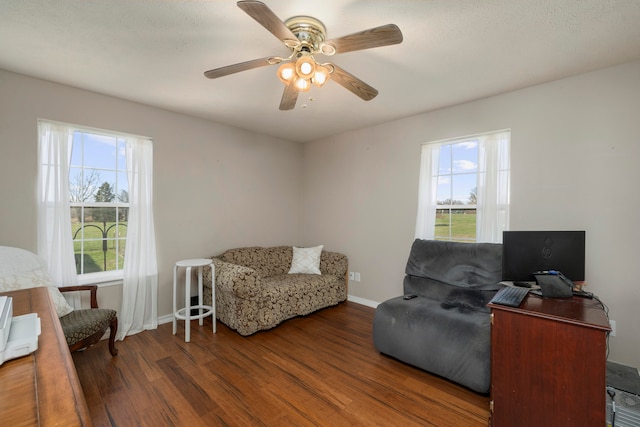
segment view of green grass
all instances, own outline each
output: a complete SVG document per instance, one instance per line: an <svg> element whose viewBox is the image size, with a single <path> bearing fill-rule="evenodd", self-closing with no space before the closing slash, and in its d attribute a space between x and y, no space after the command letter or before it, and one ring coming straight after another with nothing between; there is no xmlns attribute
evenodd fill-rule
<svg viewBox="0 0 640 427"><path fill-rule="evenodd" d="M108 222L104 224L101 222L95 222L85 223L84 234L84 255L83 257L81 244L79 240L82 232L78 232L82 224L73 222L72 225L72 235L78 234L74 242L74 249L77 271L80 275L80 265L81 257L84 264L84 269L83 273L89 273L122 269L124 260L125 242L124 237L126 237L126 223L121 223L116 227L114 222ZM120 238L117 246L118 254L116 255L116 238ZM104 230L107 229L106 235L107 239L104 239ZM105 267L105 254L106 256L106 270ZM120 231L116 235L116 230ZM118 261L116 264L116 257Z"/></svg>
<svg viewBox="0 0 640 427"><path fill-rule="evenodd" d="M451 215L447 214L436 214L435 233L435 239L458 240L467 241L476 239L476 213L452 213Z"/></svg>

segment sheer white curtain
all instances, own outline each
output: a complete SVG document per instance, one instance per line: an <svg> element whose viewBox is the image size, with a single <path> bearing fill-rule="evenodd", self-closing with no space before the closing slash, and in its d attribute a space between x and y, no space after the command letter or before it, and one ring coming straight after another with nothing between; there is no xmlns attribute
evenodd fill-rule
<svg viewBox="0 0 640 427"><path fill-rule="evenodd" d="M153 187L153 149L151 140L137 137L126 137L126 153L129 187L129 208L123 277L123 299L122 308L119 314L119 325L117 339L122 340L125 336L135 334L147 329L157 329L157 301L158 275L152 203Z"/></svg>
<svg viewBox="0 0 640 427"><path fill-rule="evenodd" d="M502 232L508 229L509 223L509 185L510 163L510 130L480 136L478 140L479 146L479 157L477 187L477 201L476 238L478 242L502 242Z"/></svg>
<svg viewBox="0 0 640 427"><path fill-rule="evenodd" d="M419 185L418 212L416 222L415 237L421 239L433 239L434 237L437 200L437 177L439 164L440 150L440 143L434 143L432 144L423 144L421 154L421 163Z"/></svg>
<svg viewBox="0 0 640 427"><path fill-rule="evenodd" d="M73 137L73 129L65 125L43 121L38 121L38 151L40 174L38 184L38 254L46 261L48 269L55 283L59 286L73 286L78 284L74 255L70 217L69 186L69 168ZM74 307L79 308L79 297L70 297L70 302Z"/></svg>

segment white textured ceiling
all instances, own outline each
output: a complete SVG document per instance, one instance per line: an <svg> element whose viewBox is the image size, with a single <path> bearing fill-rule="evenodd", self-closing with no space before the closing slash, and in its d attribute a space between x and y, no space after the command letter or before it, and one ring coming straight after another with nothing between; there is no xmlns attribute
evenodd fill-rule
<svg viewBox="0 0 640 427"><path fill-rule="evenodd" d="M402 44L336 55L331 60L380 91L377 97L367 103L333 82L311 92L314 102L301 95L295 110L282 112L278 109L283 87L275 74L277 66L257 68L214 80L205 79L203 72L210 69L267 56L289 54L281 42L236 6L234 0L55 0L0 0L0 68L15 72L171 110L291 140L303 142L500 93L640 58L640 0L277 0L263 0L282 21L294 15L310 15L324 22L330 39L389 23L398 24L405 38Z"/></svg>

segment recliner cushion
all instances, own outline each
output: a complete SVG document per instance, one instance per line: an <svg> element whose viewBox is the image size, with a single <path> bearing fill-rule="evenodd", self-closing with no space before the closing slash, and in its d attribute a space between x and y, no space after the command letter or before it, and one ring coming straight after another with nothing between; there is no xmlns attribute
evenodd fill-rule
<svg viewBox="0 0 640 427"><path fill-rule="evenodd" d="M480 291L472 289L455 289L442 301L441 306L442 308L449 309L457 308L462 313L467 313L471 311L478 311L489 312L488 306L487 308L484 294Z"/></svg>
<svg viewBox="0 0 640 427"><path fill-rule="evenodd" d="M373 325L373 339L376 349L399 360L451 380L480 393L488 393L490 385L490 315L481 311L471 311L463 313L458 310L442 308L440 301L422 297L406 300L401 297L397 297L379 304L375 313Z"/></svg>
<svg viewBox="0 0 640 427"><path fill-rule="evenodd" d="M443 283L470 288L488 290L497 290L502 286L498 285L502 278L502 245L495 243L468 243L415 239L412 246L405 270L407 275L415 276L435 280Z"/></svg>

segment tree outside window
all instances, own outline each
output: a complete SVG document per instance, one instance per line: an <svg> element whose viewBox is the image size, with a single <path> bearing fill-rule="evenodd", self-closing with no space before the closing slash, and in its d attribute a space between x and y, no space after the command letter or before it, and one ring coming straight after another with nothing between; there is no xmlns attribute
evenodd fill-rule
<svg viewBox="0 0 640 427"><path fill-rule="evenodd" d="M76 131L73 135L73 142L69 180L72 232L77 274L86 274L118 270L123 269L128 215L128 182L126 172L126 161L124 153L124 140L115 135L105 135Z"/></svg>

